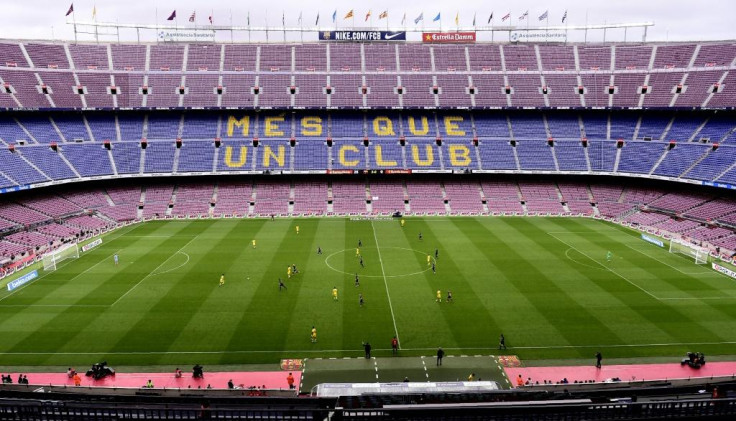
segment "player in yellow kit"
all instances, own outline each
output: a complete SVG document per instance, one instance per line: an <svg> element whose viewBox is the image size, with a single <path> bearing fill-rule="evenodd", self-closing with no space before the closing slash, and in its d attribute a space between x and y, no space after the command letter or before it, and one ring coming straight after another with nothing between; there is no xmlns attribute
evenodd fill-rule
<svg viewBox="0 0 736 421"><path fill-rule="evenodd" d="M256 246L256 241L254 238L252 241L252 246L255 250Z"/></svg>
<svg viewBox="0 0 736 421"><path fill-rule="evenodd" d="M310 338L312 343L316 343L317 341L317 331L315 327L313 326L311 330Z"/></svg>
<svg viewBox="0 0 736 421"><path fill-rule="evenodd" d="M436 295L436 302L441 303L442 292L439 290L437 290Z"/></svg>
<svg viewBox="0 0 736 421"><path fill-rule="evenodd" d="M427 266L431 266L431 256L429 255L427 255Z"/></svg>
<svg viewBox="0 0 736 421"><path fill-rule="evenodd" d="M402 219L400 223L401 227L403 228L405 225L405 220Z"/></svg>
<svg viewBox="0 0 736 421"><path fill-rule="evenodd" d="M299 231L300 229L298 224L295 228L297 236L299 233Z"/></svg>
<svg viewBox="0 0 736 421"><path fill-rule="evenodd" d="M332 292L333 300L336 301L338 300L338 289L335 287L334 286Z"/></svg>
<svg viewBox="0 0 736 421"><path fill-rule="evenodd" d="M292 268L291 266L287 266L287 278L290 278L292 273Z"/></svg>
<svg viewBox="0 0 736 421"><path fill-rule="evenodd" d="M360 255L360 248L356 248L356 257L359 257Z"/></svg>
<svg viewBox="0 0 736 421"><path fill-rule="evenodd" d="M225 282L225 278L224 273L223 273L220 278L219 282L219 286L224 286Z"/></svg>

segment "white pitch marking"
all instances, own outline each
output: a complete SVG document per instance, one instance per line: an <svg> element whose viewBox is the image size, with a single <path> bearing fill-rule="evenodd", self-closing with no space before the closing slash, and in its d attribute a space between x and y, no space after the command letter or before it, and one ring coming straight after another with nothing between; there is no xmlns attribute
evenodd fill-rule
<svg viewBox="0 0 736 421"><path fill-rule="evenodd" d="M74 356L85 355L202 355L239 354L282 353L332 353L355 352L355 349L345 350L320 350L305 349L301 350L245 350L223 351L156 351L110 352L106 351L90 352L5 352L4 355L69 355ZM633 344L582 345L562 345L540 346L524 346L508 347L509 350L516 349L564 349L587 348L632 348L655 347L680 346L719 345L736 345L736 341L723 341L719 342L663 343ZM497 348L442 348L446 350L493 350ZM433 351L437 348L402 348L406 351ZM376 351L389 351L390 347L383 349L376 349ZM312 359L320 360L320 357Z"/></svg>
<svg viewBox="0 0 736 421"><path fill-rule="evenodd" d="M374 226L373 221L371 221L371 225L373 233L382 273L388 301L395 331L397 340L399 344L399 349L401 349L401 340L400 340L391 299L387 282L387 278L385 273L385 269L383 264L379 246L378 241L377 235Z"/></svg>
<svg viewBox="0 0 736 421"><path fill-rule="evenodd" d="M0 302L7 298L11 296L17 292L33 284L42 279L53 272L48 272L31 282L26 284L16 289L9 294L1 298L0 297ZM81 272L76 275L67 281L72 281L93 268L102 263L113 257L114 255L119 253L122 249L117 250L117 251Z"/></svg>
<svg viewBox="0 0 736 421"><path fill-rule="evenodd" d="M156 276L154 275L159 275L171 272L184 266L189 262L190 258L190 257L187 253L180 251L174 254L182 254L186 256L186 259L184 263L180 264L180 265L162 272L157 272L152 275Z"/></svg>
<svg viewBox="0 0 736 421"><path fill-rule="evenodd" d="M688 276L715 273L710 271L690 272L686 272L661 260L660 259L649 254L641 251L625 243L625 246L645 256L653 259L676 270L685 275L690 275Z"/></svg>
<svg viewBox="0 0 736 421"><path fill-rule="evenodd" d="M562 243L575 250L581 254L587 257L592 261L604 268L640 290L656 300L660 300L661 299L637 284L631 281L622 275L621 275L612 269L607 267L580 250L566 242L562 240L558 237L553 234L549 233L548 234Z"/></svg>
<svg viewBox="0 0 736 421"><path fill-rule="evenodd" d="M169 259L180 252L188 245L198 237L197 235L191 239L183 246L173 254L166 259L157 267L151 272L145 276L137 283L126 292L114 302L111 306L115 305L140 285L143 281L149 277L154 275L158 269L162 267Z"/></svg>

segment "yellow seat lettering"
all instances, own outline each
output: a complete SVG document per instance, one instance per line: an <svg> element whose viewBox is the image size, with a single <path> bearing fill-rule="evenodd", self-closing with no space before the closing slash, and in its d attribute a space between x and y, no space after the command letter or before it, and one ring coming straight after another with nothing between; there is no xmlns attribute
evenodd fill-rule
<svg viewBox="0 0 736 421"><path fill-rule="evenodd" d="M247 158L247 148L244 146L240 146L239 156L236 162L233 162L233 147L228 145L225 149L225 154L224 161L227 166L231 168L240 168L244 166L246 162Z"/></svg>
<svg viewBox="0 0 736 421"><path fill-rule="evenodd" d="M347 152L355 153L359 153L358 147L351 145L343 145L339 150L338 157L339 161L343 166L348 167L353 167L358 165L360 161L359 159L349 160L346 158Z"/></svg>

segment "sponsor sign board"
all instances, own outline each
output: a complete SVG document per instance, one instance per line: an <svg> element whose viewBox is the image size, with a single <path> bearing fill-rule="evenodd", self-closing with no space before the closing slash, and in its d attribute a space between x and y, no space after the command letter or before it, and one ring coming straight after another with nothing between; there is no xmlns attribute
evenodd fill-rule
<svg viewBox="0 0 736 421"><path fill-rule="evenodd" d="M736 272L733 271L716 263L712 263L712 268L718 272L719 272L727 276L734 278L736 278Z"/></svg>
<svg viewBox="0 0 736 421"><path fill-rule="evenodd" d="M729 189L732 190L736 190L736 185L729 184L727 183L714 182L708 181L703 181L702 184L706 186Z"/></svg>
<svg viewBox="0 0 736 421"><path fill-rule="evenodd" d="M158 33L158 41L183 42L215 42L215 32L210 30L178 29L170 30L160 30Z"/></svg>
<svg viewBox="0 0 736 421"><path fill-rule="evenodd" d="M567 42L567 35L565 31L515 31L510 33L510 42Z"/></svg>
<svg viewBox="0 0 736 421"><path fill-rule="evenodd" d="M660 247L664 247L664 243L660 240L656 238L649 236L645 234L641 234L641 236L642 240L646 241L652 244L656 245Z"/></svg>
<svg viewBox="0 0 736 421"><path fill-rule="evenodd" d="M28 273L24 275L19 278L9 282L7 286L8 291L12 291L17 288L29 282L38 277L37 269L33 271Z"/></svg>
<svg viewBox="0 0 736 421"><path fill-rule="evenodd" d="M102 244L102 239L100 238L97 239L81 247L82 252L85 252L101 244Z"/></svg>
<svg viewBox="0 0 736 421"><path fill-rule="evenodd" d="M427 43L472 43L476 41L476 32L424 32L422 35L422 42Z"/></svg>
<svg viewBox="0 0 736 421"><path fill-rule="evenodd" d="M339 30L337 31L323 31L319 33L319 39L325 41L365 42L372 41L406 41L406 32L402 31L388 31L344 30Z"/></svg>

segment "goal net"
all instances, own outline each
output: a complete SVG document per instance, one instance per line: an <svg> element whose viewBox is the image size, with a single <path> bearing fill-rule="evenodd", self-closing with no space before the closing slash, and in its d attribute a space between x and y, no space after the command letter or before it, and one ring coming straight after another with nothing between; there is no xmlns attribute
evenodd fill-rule
<svg viewBox="0 0 736 421"><path fill-rule="evenodd" d="M669 253L683 254L693 258L696 264L706 264L708 259L708 252L704 249L695 245L680 241L672 240L670 243Z"/></svg>
<svg viewBox="0 0 736 421"><path fill-rule="evenodd" d="M61 247L51 252L47 253L42 256L43 267L44 271L51 271L56 270L58 264L67 259L75 259L79 257L79 249L77 243L72 243Z"/></svg>

